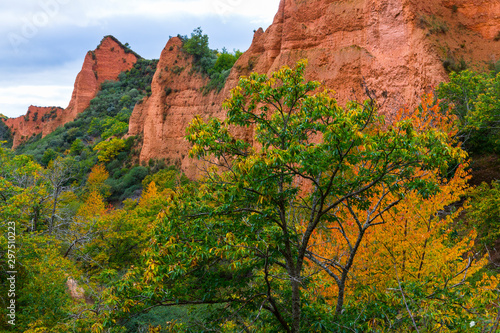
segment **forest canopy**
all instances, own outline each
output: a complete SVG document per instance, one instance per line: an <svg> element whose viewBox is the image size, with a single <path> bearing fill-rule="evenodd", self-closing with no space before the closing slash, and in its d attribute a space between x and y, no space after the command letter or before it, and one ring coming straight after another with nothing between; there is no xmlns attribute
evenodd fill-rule
<svg viewBox="0 0 500 333"><path fill-rule="evenodd" d="M224 119L195 117L186 130L186 139L191 145L190 155L204 168L198 179L189 180L175 167L162 160L143 165L133 165L127 156L133 149L133 140L122 138L131 106L147 92L148 77L142 90L135 92L130 84L142 70L150 75L155 64L145 62L115 83L109 82L87 112L109 116L97 121L76 120L84 125L85 133L73 124L52 137L64 137L64 151L53 149L44 159L38 150L30 157L0 146L0 215L5 228L8 221L15 221L18 277L17 328L7 325L7 307L2 305L1 330L30 332L388 332L494 332L498 327L498 280L479 244L490 246L497 234L487 232L496 226L498 184L484 184L471 192L469 157L463 147L475 154L480 149L479 132L485 127L474 120L476 116L494 131L497 76L480 76L466 72L452 74L450 83L438 87L439 100L429 93L415 109L400 109L389 121L381 113L373 92L367 89L366 100L338 104L332 91L304 78L307 63L304 59L291 68L286 66L268 75L254 73L241 79L222 106L227 115ZM457 91L481 79L483 89L465 101ZM0 250L7 255L10 243L2 236ZM254 134L249 142L234 134L247 131ZM113 109L101 109L100 100L113 101ZM3 278L0 292L6 296L10 286ZM204 37L200 30L191 37L203 44ZM1 263L3 272L8 271L4 254ZM37 150L30 143L21 149ZM83 163L81 151L90 157Z"/></svg>

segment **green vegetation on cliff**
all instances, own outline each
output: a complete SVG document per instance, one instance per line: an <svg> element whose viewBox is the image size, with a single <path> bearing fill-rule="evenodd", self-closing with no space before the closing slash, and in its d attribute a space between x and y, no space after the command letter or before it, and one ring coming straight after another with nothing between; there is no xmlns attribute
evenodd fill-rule
<svg viewBox="0 0 500 333"><path fill-rule="evenodd" d="M182 37L183 41L183 50L188 54L193 55L194 69L204 75L208 76L210 80L206 87L204 87L203 92L207 93L212 90L216 90L218 92L223 88L231 69L236 61L242 53L239 51L235 51L234 54L229 53L225 48L220 52L210 49L208 41L209 37L203 33L200 27L199 27L192 32L190 38Z"/></svg>
<svg viewBox="0 0 500 333"><path fill-rule="evenodd" d="M452 107L460 123L460 136L463 143L467 150L472 153L479 154L489 152L500 153L500 73L494 70L488 73L475 73L469 70L465 70L458 73L454 72L450 73L450 81L440 84L437 90L438 96L442 100L441 104L443 108Z"/></svg>
<svg viewBox="0 0 500 333"><path fill-rule="evenodd" d="M0 114L0 142L4 142L3 146L6 147L12 147L13 141L13 137L10 128L1 120L8 118L2 114Z"/></svg>

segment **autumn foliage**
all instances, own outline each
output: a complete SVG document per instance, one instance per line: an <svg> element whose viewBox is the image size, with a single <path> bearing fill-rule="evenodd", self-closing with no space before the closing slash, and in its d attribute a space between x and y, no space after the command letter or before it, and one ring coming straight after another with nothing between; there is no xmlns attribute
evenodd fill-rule
<svg viewBox="0 0 500 333"><path fill-rule="evenodd" d="M18 231L21 329L26 332L248 332L494 332L499 326L498 279L487 267L487 257L477 248L481 241L494 241L486 235L496 225L498 184L484 185L471 192L469 159L458 140L463 133L453 109L447 108L431 94L424 95L417 109L403 108L390 117L385 117L369 89L366 102L351 101L340 107L332 92L317 82L303 79L307 61L300 61L295 68L284 67L268 76L254 73L242 78L222 107L228 112L224 120L194 117L185 136L192 145L191 157L200 159L204 174L199 179L188 181L176 168L166 168L142 177L142 194L118 203L110 199L109 166L125 146L124 140L116 138L96 144L99 162L82 181L75 179L77 157L70 155L53 159L44 168L31 158L0 148L0 217L5 221L15 220ZM71 278L83 292L82 298L71 298L65 283ZM253 126L252 144L235 135L239 127ZM5 254L8 243L1 237L0 249ZM2 281L0 292L5 293L7 285ZM463 224L464 215L470 218L470 224ZM110 173L126 172L125 168Z"/></svg>

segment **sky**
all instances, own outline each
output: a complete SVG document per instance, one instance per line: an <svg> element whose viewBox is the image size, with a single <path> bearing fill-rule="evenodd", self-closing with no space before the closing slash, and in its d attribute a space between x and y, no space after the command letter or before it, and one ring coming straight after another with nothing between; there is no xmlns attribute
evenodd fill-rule
<svg viewBox="0 0 500 333"><path fill-rule="evenodd" d="M0 113L9 117L24 115L30 105L41 106L57 106L66 107L70 100L76 75L80 71L86 52L95 49L105 35L113 35L124 44L128 42L132 49L143 57L149 59L157 59L170 36L189 35L196 27L201 27L204 34L208 35L211 48L220 50L224 47L230 51L237 50L245 51L250 46L254 31L261 27L265 30L271 24L279 5L279 0L79 0L17 0L0 2Z"/></svg>

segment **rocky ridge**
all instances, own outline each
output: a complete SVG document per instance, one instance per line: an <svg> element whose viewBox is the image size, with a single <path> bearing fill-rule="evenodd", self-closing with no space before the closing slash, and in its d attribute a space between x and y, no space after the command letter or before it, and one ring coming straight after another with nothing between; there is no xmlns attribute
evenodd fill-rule
<svg viewBox="0 0 500 333"><path fill-rule="evenodd" d="M51 128L56 121L57 117L61 115L64 111L64 109L59 107L41 107L32 105L28 109L26 115L15 118L7 118L3 120L10 129L13 137L13 147L16 148L20 144L33 136L44 132L47 128Z"/></svg>
<svg viewBox="0 0 500 333"><path fill-rule="evenodd" d="M41 133L43 137L52 132L58 127L63 125L75 119L78 114L82 112L90 105L90 101L94 98L100 89L100 84L107 80L116 80L121 72L131 69L140 57L136 54L128 49L112 36L106 36L95 50L87 53L84 60L82 68L76 78L72 95L69 105L65 109L58 107L40 107L30 106L26 115L15 118L9 118L4 120L5 124L10 128L13 135L13 148L15 148L27 139Z"/></svg>
<svg viewBox="0 0 500 333"><path fill-rule="evenodd" d="M208 82L208 78L193 70L191 57L182 52L182 40L177 37L171 38L163 49L151 87L153 93L137 104L129 121L129 134L142 137L141 162L163 158L179 166L191 178L198 174L199 165L188 157L189 146L184 138L186 126L195 115L224 117L221 105L241 76L252 72L269 73L284 65L292 65L302 58L308 58L307 79L319 80L323 85L337 92L337 98L341 104L350 99L364 99L364 87L374 89L386 115L405 105L413 106L418 103L421 93L432 90L438 83L448 79L444 64L450 69L465 63L475 69L486 69L488 64L500 60L500 1L468 0L282 0L272 24L266 30L256 29L251 46L239 59L234 66L224 88L219 92L202 93L203 88ZM14 134L14 147L27 138L40 133L46 135L62 125L72 120L87 107L105 80L115 80L120 72L130 69L139 57L112 37L107 36L95 51L87 53L81 72L77 76L71 101L66 109L30 107L28 116L4 120ZM253 133L250 129L237 135L251 139ZM34 120L35 111L47 121Z"/></svg>
<svg viewBox="0 0 500 333"><path fill-rule="evenodd" d="M352 1L328 0L282 0L272 25L264 32L261 28L255 32L251 46L239 59L234 66L223 90L219 93L202 94L201 89L207 80L190 71L191 59L187 59L180 50L180 40L173 38L168 42L161 55L159 65L152 84L152 95L134 109L130 122L130 135L143 135L143 144L140 159L145 162L157 158L166 158L178 164L189 177L196 177L199 165L187 156L189 146L184 138L186 126L195 115L223 117L220 106L240 77L254 71L261 73L269 73L284 65L292 65L302 58L308 58L307 78L321 81L323 85L336 91L338 100L342 103L353 98L364 99L362 84L375 90L385 112L390 113L405 105L416 106L422 93L429 91L439 83L447 79L447 74L443 65L444 61L473 63L485 67L489 61L497 61L500 57L500 42L495 41L495 31L500 31L500 7L487 1L461 1L360 0ZM179 73L171 70L173 65L185 69ZM250 138L252 133L248 132L239 134Z"/></svg>

